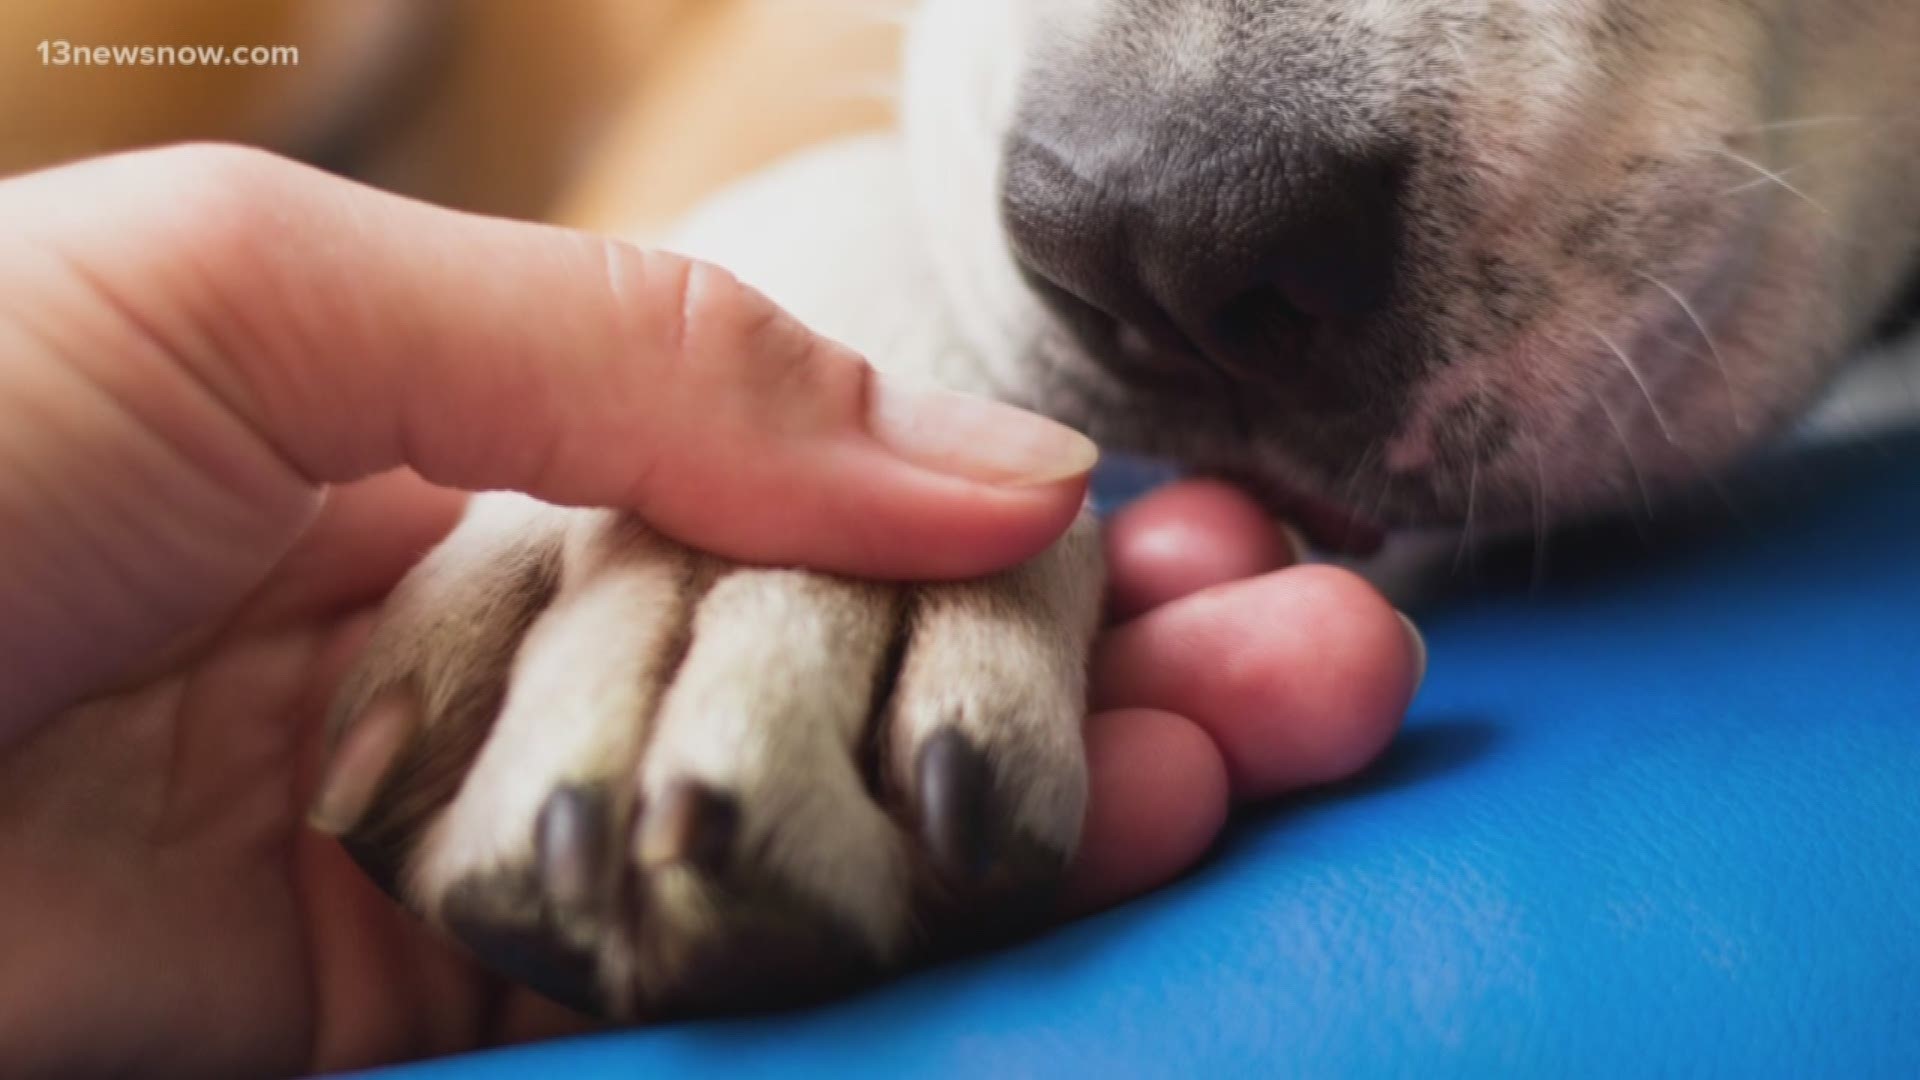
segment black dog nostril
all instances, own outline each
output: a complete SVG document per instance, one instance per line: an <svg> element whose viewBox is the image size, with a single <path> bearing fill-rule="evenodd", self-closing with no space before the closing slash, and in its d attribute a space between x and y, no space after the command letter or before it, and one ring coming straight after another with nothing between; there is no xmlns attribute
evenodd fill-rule
<svg viewBox="0 0 1920 1080"><path fill-rule="evenodd" d="M1228 301L1210 323L1208 340L1238 353L1260 353L1280 357L1300 355L1310 345L1314 321L1280 286L1263 284L1251 288Z"/></svg>
<svg viewBox="0 0 1920 1080"><path fill-rule="evenodd" d="M1253 130L1233 139L1210 127L1204 146L1196 147L1192 131L1148 118L1144 130L1114 132L1083 125L1070 130L1030 124L1008 142L1001 203L1007 235L1018 264L1065 320L1101 357L1127 366L1138 360L1143 340L1158 354L1190 356L1196 351L1244 377L1287 378L1309 366L1338 363L1321 330L1336 323L1350 329L1376 316L1394 295L1404 163L1399 154L1351 157L1296 132Z"/></svg>

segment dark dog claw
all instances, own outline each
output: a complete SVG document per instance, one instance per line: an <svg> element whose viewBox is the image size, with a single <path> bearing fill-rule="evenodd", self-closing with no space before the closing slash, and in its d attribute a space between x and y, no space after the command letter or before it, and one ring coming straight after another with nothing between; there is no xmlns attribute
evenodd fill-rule
<svg viewBox="0 0 1920 1080"><path fill-rule="evenodd" d="M618 856L613 848L606 793L601 787L568 786L555 790L541 810L536 823L535 856L538 875L548 901L560 910L578 910L596 905L613 872L610 860Z"/></svg>
<svg viewBox="0 0 1920 1080"><path fill-rule="evenodd" d="M917 786L920 802L919 827L928 849L940 871L954 883L973 883L985 875L995 858L995 839L999 830L992 818L991 802L993 779L985 756L959 731L949 728L937 732L922 746L917 763Z"/></svg>
<svg viewBox="0 0 1920 1080"><path fill-rule="evenodd" d="M690 866L714 876L723 873L730 860L739 820L739 807L733 798L699 782L685 779L671 782L658 795L648 800L639 823L639 863L648 870L656 870L672 866Z"/></svg>
<svg viewBox="0 0 1920 1080"><path fill-rule="evenodd" d="M485 963L572 1009L599 1014L608 1006L599 986L596 959L590 947L567 944L541 915L541 901L530 878L523 873L510 871L468 878L455 884L443 901L440 917L447 929Z"/></svg>

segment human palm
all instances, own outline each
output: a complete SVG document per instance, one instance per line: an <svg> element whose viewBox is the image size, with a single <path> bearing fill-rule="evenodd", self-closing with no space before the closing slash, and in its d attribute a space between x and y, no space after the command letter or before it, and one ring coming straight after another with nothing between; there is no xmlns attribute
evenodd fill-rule
<svg viewBox="0 0 1920 1080"><path fill-rule="evenodd" d="M304 827L305 808L321 752L315 719L365 623L365 609L450 519L457 498L396 474L339 493L304 540L236 613L155 663L150 676L66 712L0 758L1 953L10 958L0 979L0 1047L29 1073L284 1073L449 1052L507 1037L518 1013L527 1032L566 1026L565 1015L493 980L382 896L332 840Z"/></svg>

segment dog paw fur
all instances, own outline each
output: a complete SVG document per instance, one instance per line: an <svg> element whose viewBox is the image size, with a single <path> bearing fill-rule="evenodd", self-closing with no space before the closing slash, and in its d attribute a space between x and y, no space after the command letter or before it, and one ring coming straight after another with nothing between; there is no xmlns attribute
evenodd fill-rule
<svg viewBox="0 0 1920 1080"><path fill-rule="evenodd" d="M930 942L1019 922L1041 906L1078 840L1087 784L1081 737L1086 656L1099 607L1099 547L1087 521L1033 562L987 580L908 587L728 564L661 538L627 515L551 507L516 496L489 494L395 592L329 717L333 754L316 815L388 889L496 968L574 1007L621 1019L791 1003L830 992L911 957Z"/></svg>

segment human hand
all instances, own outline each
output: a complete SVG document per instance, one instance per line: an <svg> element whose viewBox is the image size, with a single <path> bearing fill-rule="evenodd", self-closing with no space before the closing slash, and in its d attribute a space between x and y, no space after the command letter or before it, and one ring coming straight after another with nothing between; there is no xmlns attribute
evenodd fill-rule
<svg viewBox="0 0 1920 1080"><path fill-rule="evenodd" d="M556 502L629 506L675 537L723 555L879 576L967 576L1018 561L1047 544L1076 514L1092 452L1076 435L1011 410L955 397L900 397L846 351L815 337L722 273L591 237L420 208L250 151L195 147L107 159L0 184L0 212L16 241L0 259L0 596L0 955L0 1058L36 1071L289 1072L440 1053L564 1028L572 1019L496 982L377 893L333 842L301 828L319 754L317 716L384 591L454 522L465 489L513 487ZM1165 880L1204 851L1233 797L1254 798L1355 770L1386 741L1410 695L1420 661L1389 606L1353 578L1317 568L1281 572L1285 543L1247 504L1204 484L1167 491L1123 515L1111 534L1117 608L1134 614L1102 643L1089 736L1095 793L1073 903L1096 907Z"/></svg>

